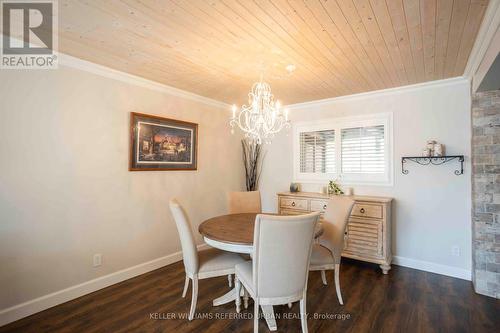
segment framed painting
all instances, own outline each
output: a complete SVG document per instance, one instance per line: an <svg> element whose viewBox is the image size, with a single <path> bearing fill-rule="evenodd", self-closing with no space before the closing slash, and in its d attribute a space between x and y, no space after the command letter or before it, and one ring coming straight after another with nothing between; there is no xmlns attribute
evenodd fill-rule
<svg viewBox="0 0 500 333"><path fill-rule="evenodd" d="M178 170L197 170L197 154L198 124L188 122L132 112L131 114L130 131L131 136L130 149L130 156L129 171Z"/></svg>

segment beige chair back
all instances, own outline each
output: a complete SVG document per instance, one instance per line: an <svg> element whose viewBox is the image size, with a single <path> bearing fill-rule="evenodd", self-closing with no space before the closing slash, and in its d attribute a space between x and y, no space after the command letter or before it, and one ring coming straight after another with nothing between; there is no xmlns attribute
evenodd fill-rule
<svg viewBox="0 0 500 333"><path fill-rule="evenodd" d="M254 236L253 271L253 280L256 296L260 298L283 298L285 304L287 298L301 297L306 289L307 279L311 249L316 225L320 214L316 212L305 215L287 216L257 215L255 223Z"/></svg>
<svg viewBox="0 0 500 333"><path fill-rule="evenodd" d="M197 249L190 223L185 212L183 208L176 199L172 199L169 203L170 209L175 221L176 225L179 235L181 243L184 267L187 275L191 276L197 273L199 268L199 265Z"/></svg>
<svg viewBox="0 0 500 333"><path fill-rule="evenodd" d="M261 197L259 191L251 191L247 192L230 192L228 196L229 198L229 214L244 213L261 213Z"/></svg>
<svg viewBox="0 0 500 333"><path fill-rule="evenodd" d="M354 203L354 202L351 198L344 196L334 196L329 200L322 225L324 231L321 237L321 244L328 248L333 253L334 259L336 264L340 264L341 257L341 253L344 247L344 234Z"/></svg>

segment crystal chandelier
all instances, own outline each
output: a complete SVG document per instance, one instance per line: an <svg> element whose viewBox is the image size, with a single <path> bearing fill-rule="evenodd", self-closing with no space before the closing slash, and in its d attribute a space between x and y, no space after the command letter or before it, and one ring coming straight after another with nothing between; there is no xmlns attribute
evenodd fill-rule
<svg viewBox="0 0 500 333"><path fill-rule="evenodd" d="M254 84L250 93L248 94L249 98L249 105L243 105L238 113L236 105L232 106L232 117L230 121L231 128L231 133L234 133L235 124L245 133L245 137L260 144L264 141L269 143L273 136L284 128L289 128L290 124L288 118L288 110L282 109L279 101L274 102L274 97L271 91L270 85L262 81Z"/></svg>

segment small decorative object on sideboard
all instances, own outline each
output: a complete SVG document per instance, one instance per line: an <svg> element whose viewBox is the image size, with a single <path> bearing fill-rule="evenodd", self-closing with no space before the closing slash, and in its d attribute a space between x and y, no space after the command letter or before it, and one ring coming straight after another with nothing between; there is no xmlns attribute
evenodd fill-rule
<svg viewBox="0 0 500 333"><path fill-rule="evenodd" d="M333 194L337 195L344 194L344 193L340 187L335 181L331 180L330 182L329 180L328 190L328 194Z"/></svg>
<svg viewBox="0 0 500 333"><path fill-rule="evenodd" d="M293 181L290 185L290 192L295 193L295 192L299 192L299 184L297 183L293 183Z"/></svg>
<svg viewBox="0 0 500 333"><path fill-rule="evenodd" d="M344 188L344 195L349 196L353 195L353 188L349 187L345 187L347 188Z"/></svg>

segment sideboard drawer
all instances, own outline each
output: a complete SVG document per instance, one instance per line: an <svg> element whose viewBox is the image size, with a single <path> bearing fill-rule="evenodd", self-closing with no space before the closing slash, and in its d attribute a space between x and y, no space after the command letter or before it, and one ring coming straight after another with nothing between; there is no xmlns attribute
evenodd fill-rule
<svg viewBox="0 0 500 333"><path fill-rule="evenodd" d="M382 219L383 217L383 209L381 205L369 204L360 203L356 203L353 208L352 211L351 216L357 216Z"/></svg>
<svg viewBox="0 0 500 333"><path fill-rule="evenodd" d="M311 211L324 212L326 211L328 201L322 200L311 200L310 203L311 207L310 209Z"/></svg>
<svg viewBox="0 0 500 333"><path fill-rule="evenodd" d="M304 210L308 210L308 200L306 199L288 198L284 197L286 198L281 198L280 203L280 207L282 208L293 209Z"/></svg>
<svg viewBox="0 0 500 333"><path fill-rule="evenodd" d="M280 215L298 215L307 214L308 212L294 210L288 209L281 209L280 211Z"/></svg>

